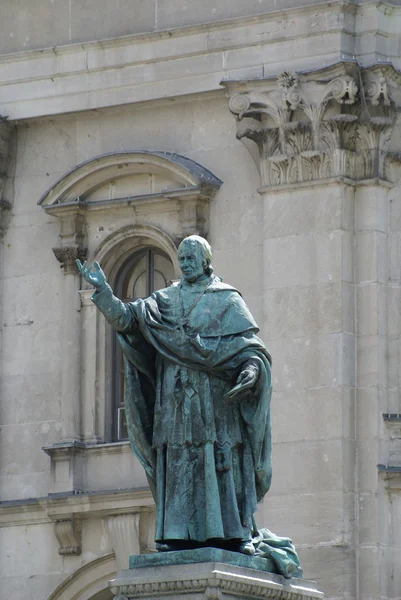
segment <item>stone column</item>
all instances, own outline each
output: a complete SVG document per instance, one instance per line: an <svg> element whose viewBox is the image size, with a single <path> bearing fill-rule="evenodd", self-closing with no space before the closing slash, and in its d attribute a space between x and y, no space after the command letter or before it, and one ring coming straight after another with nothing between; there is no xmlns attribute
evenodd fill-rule
<svg viewBox="0 0 401 600"><path fill-rule="evenodd" d="M388 192L395 183L392 165L399 157L387 149L396 124L396 108L401 105L398 74L392 67L361 69L355 64L341 64L302 75L284 73L275 80L227 84L230 95L229 105L237 120L237 135L249 148L260 172L264 219L264 335L273 357L275 441L280 443L280 452L275 452L274 473L286 472L285 480L276 475L276 496L268 495L265 521L294 523L292 508L312 519L290 533L298 545L309 547L299 552L306 574L338 581L328 595L344 594L364 598L381 596L378 523L385 522L377 469L381 445L378 432L382 426L381 417L396 382L398 347L388 336L390 290L388 284ZM325 576L326 563L331 565Z"/></svg>
<svg viewBox="0 0 401 600"><path fill-rule="evenodd" d="M83 441L94 443L101 441L103 437L99 415L98 390L97 355L98 350L97 335L97 319L98 315L97 310L91 299L94 292L93 288L79 291L81 303L81 346L82 350L81 355L81 386L82 408L82 429Z"/></svg>
<svg viewBox="0 0 401 600"><path fill-rule="evenodd" d="M74 441L81 440L82 426L82 417L80 391L81 365L81 333L80 300L78 292L80 287L80 275L75 264L75 259L83 259L83 253L76 247L53 248L56 258L61 262L64 273L63 290L63 317L62 362L63 366L62 375L62 441Z"/></svg>
<svg viewBox="0 0 401 600"><path fill-rule="evenodd" d="M81 332L82 328L80 311L81 307L79 293L81 278L75 263L76 259L85 260L86 250L83 245L84 233L84 220L82 206L79 202L68 205L47 207L45 211L59 218L61 227L60 232L61 246L53 249L54 254L61 264L64 274L62 304L63 302L62 381L62 424L61 441L72 442L81 440L82 435L81 382Z"/></svg>

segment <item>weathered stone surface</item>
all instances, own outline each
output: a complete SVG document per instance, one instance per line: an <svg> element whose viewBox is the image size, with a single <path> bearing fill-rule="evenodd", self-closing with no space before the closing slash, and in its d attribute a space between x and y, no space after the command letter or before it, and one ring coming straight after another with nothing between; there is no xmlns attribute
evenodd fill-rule
<svg viewBox="0 0 401 600"><path fill-rule="evenodd" d="M148 598L158 598L169 597L173 591L175 598L181 599L189 596L198 600L204 596L229 598L242 597L265 598L267 593L272 598L289 600L297 598L322 598L323 594L316 589L314 582L296 579L286 580L280 576L242 567L216 562L192 564L153 568L152 567L122 571L109 583L111 590L117 597L121 596L129 598L139 597Z"/></svg>
<svg viewBox="0 0 401 600"><path fill-rule="evenodd" d="M399 66L397 34L399 29L400 11L395 7L391 18L383 16L383 9L374 5L358 9L338 2L329 4L317 2L313 9L298 2L288 9L286 19L279 13L271 12L257 18L216 24L208 29L204 24L218 14L228 18L249 13L249 7L245 4L217 8L215 13L210 14L210 6L191 5L187 10L179 3L175 12L170 10L164 17L180 20L201 18L196 29L172 29L166 32L120 39L76 45L67 49L59 46L53 51L55 34L59 44L67 44L72 41L86 41L73 36L83 31L79 20L74 32L78 3L73 1L67 19L61 18L53 28L53 20L59 18L55 6L42 18L35 20L31 35L34 42L30 46L30 33L25 31L32 20L25 5L20 8L28 18L18 21L19 31L24 41L19 43L18 49L42 46L49 48L39 53L32 52L11 63L7 59L0 69L0 80L7 84L3 89L0 111L14 119L112 106L221 89L220 80L261 78L293 69L295 60L299 71L314 69L346 59L360 58L362 65L372 65L387 57ZM109 33L106 32L104 12L108 14L109 8L91 17L90 24L83 30L103 31L106 38L121 35L120 25L127 32L137 32L136 25L147 20L153 9L153 3L147 3L145 11L132 20L132 12L127 17L128 4L122 0L107 23ZM386 35L371 35L385 43L380 49L370 41L369 53L357 46L365 27L374 31L385 31ZM5 14L8 34L4 39L5 49L15 50L13 33L15 18L8 3ZM35 63L32 69L37 75L35 86L29 85L32 59ZM36 14L41 15L44 9L41 4ZM143 64L150 64L150 68L143 68Z"/></svg>
<svg viewBox="0 0 401 600"><path fill-rule="evenodd" d="M351 545L338 540L326 545L320 545L314 548L303 547L300 551L301 559L307 567L308 577L313 577L318 589L323 589L326 598L338 598L341 589L353 589L356 582L356 563L355 552Z"/></svg>
<svg viewBox="0 0 401 600"><path fill-rule="evenodd" d="M294 338L318 335L330 332L340 332L343 328L343 317L342 310L344 306L343 289L344 284L337 282L305 287L301 286L281 287L272 290L267 289L264 294L265 312L267 316L265 326L270 339L280 339L288 337Z"/></svg>
<svg viewBox="0 0 401 600"><path fill-rule="evenodd" d="M340 519L345 507L343 493L340 489L311 493L307 491L302 494L297 494L297 502L295 507L292 495L283 494L277 495L271 494L260 507L256 516L258 523L271 522L278 522L292 524L288 530L295 545L300 547L302 553L304 545L316 544L327 545L342 539L344 535L344 529ZM308 578L310 575L310 569L308 565Z"/></svg>

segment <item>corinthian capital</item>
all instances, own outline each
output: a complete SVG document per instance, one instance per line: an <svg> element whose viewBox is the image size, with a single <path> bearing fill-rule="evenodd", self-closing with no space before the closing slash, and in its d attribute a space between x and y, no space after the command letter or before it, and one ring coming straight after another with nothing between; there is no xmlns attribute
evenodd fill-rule
<svg viewBox="0 0 401 600"><path fill-rule="evenodd" d="M67 247L53 248L53 252L58 261L60 262L65 274L74 273L78 274L78 271L75 262L78 258L81 262L85 260L87 253L86 248L74 246L65 246Z"/></svg>
<svg viewBox="0 0 401 600"><path fill-rule="evenodd" d="M236 117L238 139L251 140L256 144L259 167L263 186L274 186L335 177L345 177L355 180L378 178L391 180L389 165L394 156L387 153L393 130L397 109L401 104L401 76L393 67L380 65L363 69L355 63L342 63L334 66L307 73L283 73L277 77L267 80L225 83L230 95L229 108Z"/></svg>

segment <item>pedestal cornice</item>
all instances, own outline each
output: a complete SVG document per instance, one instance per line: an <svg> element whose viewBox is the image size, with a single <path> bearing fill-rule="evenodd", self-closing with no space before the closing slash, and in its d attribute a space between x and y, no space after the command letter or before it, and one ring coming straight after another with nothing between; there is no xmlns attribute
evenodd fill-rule
<svg viewBox="0 0 401 600"><path fill-rule="evenodd" d="M153 568L145 568L120 571L114 580L110 581L109 585L116 600L129 600L133 598L153 599L196 597L223 599L232 597L261 599L270 598L277 600L304 600L308 598L322 599L324 594L316 589L314 582L298 579L286 579L282 576L232 565L215 562L205 562L188 565L181 565Z"/></svg>

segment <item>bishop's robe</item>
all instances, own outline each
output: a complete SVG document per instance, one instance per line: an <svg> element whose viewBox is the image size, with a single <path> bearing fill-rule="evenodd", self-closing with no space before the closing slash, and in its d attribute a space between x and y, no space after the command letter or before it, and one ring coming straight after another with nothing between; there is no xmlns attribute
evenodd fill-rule
<svg viewBox="0 0 401 600"><path fill-rule="evenodd" d="M238 291L214 276L193 284L183 281L156 292L148 298L125 304L115 297L108 285L93 295L93 301L117 331L125 361L125 404L129 437L132 448L145 469L156 504L156 541L193 540L202 543L208 540L249 540L252 536L252 518L258 503L269 489L271 478L271 438L270 415L271 384L270 355L257 335L258 327ZM259 365L259 378L254 388L229 404L223 396L233 387L240 372L249 361Z"/></svg>

